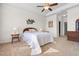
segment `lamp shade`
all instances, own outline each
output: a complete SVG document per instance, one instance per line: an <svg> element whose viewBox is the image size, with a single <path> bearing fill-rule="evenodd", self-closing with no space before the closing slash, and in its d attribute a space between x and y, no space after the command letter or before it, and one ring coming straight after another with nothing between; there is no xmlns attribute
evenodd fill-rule
<svg viewBox="0 0 79 59"><path fill-rule="evenodd" d="M15 26L12 30L12 34L18 34L18 30Z"/></svg>

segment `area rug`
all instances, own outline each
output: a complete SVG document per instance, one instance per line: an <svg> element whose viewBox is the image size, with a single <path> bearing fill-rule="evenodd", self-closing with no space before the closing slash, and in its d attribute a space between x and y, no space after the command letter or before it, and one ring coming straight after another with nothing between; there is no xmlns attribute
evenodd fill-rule
<svg viewBox="0 0 79 59"><path fill-rule="evenodd" d="M48 50L44 52L44 54L56 52L59 52L59 50L53 48L49 48Z"/></svg>

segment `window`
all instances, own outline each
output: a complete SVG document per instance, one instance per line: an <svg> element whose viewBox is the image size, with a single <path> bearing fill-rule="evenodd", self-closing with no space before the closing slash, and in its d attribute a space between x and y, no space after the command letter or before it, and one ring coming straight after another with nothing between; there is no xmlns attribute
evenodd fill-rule
<svg viewBox="0 0 79 59"><path fill-rule="evenodd" d="M77 19L76 22L76 31L79 31L79 19Z"/></svg>

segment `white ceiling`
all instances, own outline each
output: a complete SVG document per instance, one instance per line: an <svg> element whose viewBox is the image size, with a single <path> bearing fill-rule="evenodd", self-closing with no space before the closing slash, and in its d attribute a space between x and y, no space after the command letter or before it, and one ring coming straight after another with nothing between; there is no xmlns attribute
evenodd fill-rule
<svg viewBox="0 0 79 59"><path fill-rule="evenodd" d="M19 8L32 12L37 13L35 14L39 14L45 16L47 14L51 13L51 11L46 11L42 12L40 11L44 8L40 7L36 7L39 5L44 5L46 3L5 3L8 5ZM59 5L55 6L50 7L54 10L52 12L60 8L61 7L63 7L69 4L70 3L58 3L58 4Z"/></svg>
<svg viewBox="0 0 79 59"><path fill-rule="evenodd" d="M34 12L38 14L44 15L49 12L51 11L46 11L42 12L40 11L44 8L40 7L36 7L39 5L44 5L44 3L7 3L5 4L9 5L20 8L30 11ZM66 5L66 3L60 3L56 6L51 7L54 11L55 9L60 7Z"/></svg>

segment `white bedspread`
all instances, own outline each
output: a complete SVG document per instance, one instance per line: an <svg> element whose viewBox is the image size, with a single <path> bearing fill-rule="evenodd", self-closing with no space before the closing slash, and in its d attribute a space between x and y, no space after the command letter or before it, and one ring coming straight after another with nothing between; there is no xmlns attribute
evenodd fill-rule
<svg viewBox="0 0 79 59"><path fill-rule="evenodd" d="M45 32L24 32L23 35L23 40L28 43L28 46L29 44L32 49L31 54L32 55L36 55L41 53L42 51L40 47L40 46L45 44L49 42L53 42L53 38L51 33Z"/></svg>

